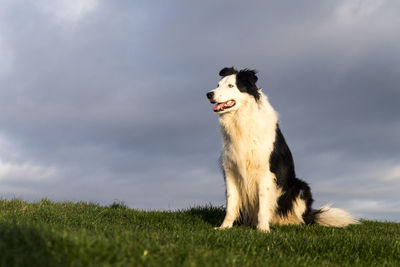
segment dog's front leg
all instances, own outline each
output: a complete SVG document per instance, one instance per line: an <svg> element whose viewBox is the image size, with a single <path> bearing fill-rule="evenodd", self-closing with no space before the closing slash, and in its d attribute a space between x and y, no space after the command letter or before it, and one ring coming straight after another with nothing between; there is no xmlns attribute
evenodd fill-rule
<svg viewBox="0 0 400 267"><path fill-rule="evenodd" d="M233 225L234 221L238 218L239 214L240 204L240 197L238 189L237 182L233 176L227 174L226 177L226 213L225 218L219 229L231 228Z"/></svg>
<svg viewBox="0 0 400 267"><path fill-rule="evenodd" d="M258 229L264 232L270 232L270 225L269 225L275 211L277 200L277 196L276 187L274 183L274 177L271 173L260 179L258 191L259 199L258 224L257 227Z"/></svg>

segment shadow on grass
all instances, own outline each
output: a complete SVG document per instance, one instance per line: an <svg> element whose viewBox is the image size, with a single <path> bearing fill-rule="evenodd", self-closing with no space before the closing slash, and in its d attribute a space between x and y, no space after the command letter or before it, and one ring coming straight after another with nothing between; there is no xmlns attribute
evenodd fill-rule
<svg viewBox="0 0 400 267"><path fill-rule="evenodd" d="M209 205L210 206L200 207L194 207L189 209L183 212L191 216L199 218L214 227L215 227L219 226L222 222L224 218L225 214L225 208L223 207L216 207Z"/></svg>
<svg viewBox="0 0 400 267"><path fill-rule="evenodd" d="M28 226L13 224L0 224L0 266L63 266L63 258L56 258L54 252L54 247L58 242L48 233L32 226Z"/></svg>

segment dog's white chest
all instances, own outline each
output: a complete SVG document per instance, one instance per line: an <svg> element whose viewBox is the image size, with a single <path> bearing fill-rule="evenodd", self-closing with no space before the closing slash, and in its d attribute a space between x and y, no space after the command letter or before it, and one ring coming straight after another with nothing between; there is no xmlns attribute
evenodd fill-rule
<svg viewBox="0 0 400 267"><path fill-rule="evenodd" d="M245 179L247 180L262 176L266 174L269 168L269 160L272 149L272 145L271 142L266 142L261 138L254 138L235 140L230 137L230 142L225 143L223 151L223 164L225 169L235 170L235 171L241 179Z"/></svg>

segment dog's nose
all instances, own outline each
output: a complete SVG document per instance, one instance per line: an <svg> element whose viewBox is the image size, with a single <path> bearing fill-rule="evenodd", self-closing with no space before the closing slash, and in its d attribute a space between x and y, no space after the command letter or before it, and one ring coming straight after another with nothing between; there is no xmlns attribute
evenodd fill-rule
<svg viewBox="0 0 400 267"><path fill-rule="evenodd" d="M214 92L208 92L206 95L208 99L212 99L214 95Z"/></svg>

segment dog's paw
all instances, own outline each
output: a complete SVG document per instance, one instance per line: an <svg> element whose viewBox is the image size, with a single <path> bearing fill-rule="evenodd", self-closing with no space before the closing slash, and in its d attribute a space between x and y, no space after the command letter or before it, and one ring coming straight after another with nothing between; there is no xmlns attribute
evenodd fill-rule
<svg viewBox="0 0 400 267"><path fill-rule="evenodd" d="M264 233L268 233L270 232L270 228L269 225L258 225L257 228L258 230L264 232Z"/></svg>
<svg viewBox="0 0 400 267"><path fill-rule="evenodd" d="M220 230L229 229L233 227L231 226L226 226L222 225L218 227L214 227L215 230Z"/></svg>

